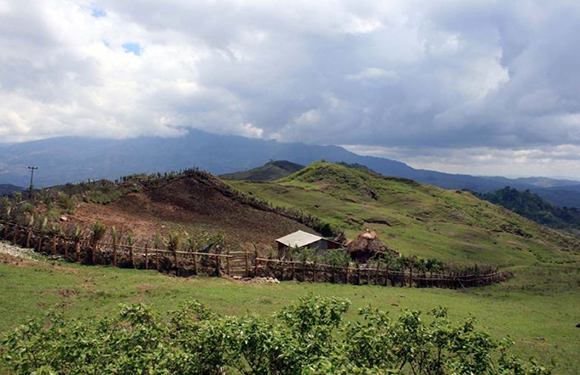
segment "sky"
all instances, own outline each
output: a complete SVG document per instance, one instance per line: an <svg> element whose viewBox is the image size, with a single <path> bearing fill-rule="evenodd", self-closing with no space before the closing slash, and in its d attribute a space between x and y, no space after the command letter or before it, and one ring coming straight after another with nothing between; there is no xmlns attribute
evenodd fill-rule
<svg viewBox="0 0 580 375"><path fill-rule="evenodd" d="M231 134L289 142L342 145L357 153L394 158L419 168L482 175L580 177L580 0L501 1L459 0L426 1L254 0L141 0L0 0L0 142L17 142L67 135L120 138L146 136L177 137L191 127L219 134Z"/></svg>

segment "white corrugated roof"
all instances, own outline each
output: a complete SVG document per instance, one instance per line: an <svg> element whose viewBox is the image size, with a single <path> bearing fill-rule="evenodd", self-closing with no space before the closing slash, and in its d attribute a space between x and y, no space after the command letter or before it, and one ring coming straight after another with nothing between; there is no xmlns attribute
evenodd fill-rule
<svg viewBox="0 0 580 375"><path fill-rule="evenodd" d="M289 247L301 247L306 246L323 239L323 237L318 236L299 230L295 232L280 238L276 240L276 241L281 243Z"/></svg>

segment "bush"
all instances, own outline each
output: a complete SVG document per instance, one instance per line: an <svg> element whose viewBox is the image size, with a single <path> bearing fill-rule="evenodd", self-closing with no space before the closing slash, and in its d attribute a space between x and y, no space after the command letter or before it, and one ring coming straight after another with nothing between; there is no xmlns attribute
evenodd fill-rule
<svg viewBox="0 0 580 375"><path fill-rule="evenodd" d="M287 307L271 318L251 317L221 317L195 301L188 302L176 311L162 317L145 305L124 306L117 316L83 320L65 320L61 314L51 314L44 320L34 320L5 335L0 352L2 365L16 373L75 374L102 373L131 374L212 374L235 373L270 374L384 374L388 373L439 374L551 374L551 369L540 366L532 360L525 362L510 354L508 341L497 342L476 328L472 319L456 326L449 322L445 309L432 310L432 324L424 323L419 312L406 310L398 319L391 319L387 313L369 307L359 311L362 321L344 324L342 318L350 303L343 299L309 296Z"/></svg>

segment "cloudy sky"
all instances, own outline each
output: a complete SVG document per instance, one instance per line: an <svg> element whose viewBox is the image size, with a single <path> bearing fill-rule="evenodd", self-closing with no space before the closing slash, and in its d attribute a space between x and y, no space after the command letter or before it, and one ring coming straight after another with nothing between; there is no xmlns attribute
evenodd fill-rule
<svg viewBox="0 0 580 375"><path fill-rule="evenodd" d="M80 135L121 138L145 135L178 136L191 127L222 134L233 134L292 142L343 145L358 153L396 158L417 167L472 174L565 176L580 178L580 1L509 1L447 0L435 1L245 0L94 0L0 0L0 142L15 142L65 135Z"/></svg>

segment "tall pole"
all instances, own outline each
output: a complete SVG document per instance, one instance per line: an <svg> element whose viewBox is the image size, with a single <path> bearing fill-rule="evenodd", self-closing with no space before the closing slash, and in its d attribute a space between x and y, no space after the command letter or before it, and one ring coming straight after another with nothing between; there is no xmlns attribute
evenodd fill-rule
<svg viewBox="0 0 580 375"><path fill-rule="evenodd" d="M31 166L27 166L29 167L27 168L31 170L31 176L29 190L29 198L32 199L33 193L33 180L34 170L38 169L38 167Z"/></svg>

